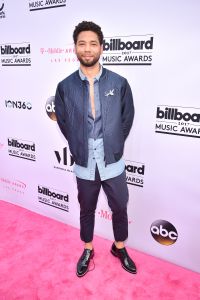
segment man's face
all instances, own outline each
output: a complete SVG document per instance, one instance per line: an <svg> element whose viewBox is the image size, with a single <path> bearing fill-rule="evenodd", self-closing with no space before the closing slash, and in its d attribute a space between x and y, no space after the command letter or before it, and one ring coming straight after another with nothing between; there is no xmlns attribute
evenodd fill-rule
<svg viewBox="0 0 200 300"><path fill-rule="evenodd" d="M100 45L97 34L95 32L91 31L83 31L79 33L75 47L75 49L77 57L82 65L86 67L90 67L95 65L99 60L101 53L102 55L103 49L102 45Z"/></svg>

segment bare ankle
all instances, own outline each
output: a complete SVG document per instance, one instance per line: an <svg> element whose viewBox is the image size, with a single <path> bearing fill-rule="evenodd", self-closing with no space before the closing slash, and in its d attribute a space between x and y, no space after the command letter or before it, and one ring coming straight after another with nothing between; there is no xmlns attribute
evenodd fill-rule
<svg viewBox="0 0 200 300"><path fill-rule="evenodd" d="M124 242L122 241L115 241L115 246L119 249L125 248L124 247Z"/></svg>
<svg viewBox="0 0 200 300"><path fill-rule="evenodd" d="M85 243L85 247L83 248L87 249L92 250L93 248L92 242L88 242L90 243Z"/></svg>

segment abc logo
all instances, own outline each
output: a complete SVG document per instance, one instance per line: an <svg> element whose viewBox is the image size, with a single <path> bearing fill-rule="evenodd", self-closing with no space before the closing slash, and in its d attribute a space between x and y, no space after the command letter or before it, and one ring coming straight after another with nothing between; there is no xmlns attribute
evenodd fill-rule
<svg viewBox="0 0 200 300"><path fill-rule="evenodd" d="M46 106L45 106L47 114L49 117L50 118L55 121L58 119L56 119L55 108L55 97L53 96L49 98L48 97L46 104Z"/></svg>
<svg viewBox="0 0 200 300"><path fill-rule="evenodd" d="M166 246L171 245L175 243L178 237L178 234L176 229L172 224L167 221L163 220L158 220L154 222L153 222L150 229L152 235L155 240L159 243Z"/></svg>

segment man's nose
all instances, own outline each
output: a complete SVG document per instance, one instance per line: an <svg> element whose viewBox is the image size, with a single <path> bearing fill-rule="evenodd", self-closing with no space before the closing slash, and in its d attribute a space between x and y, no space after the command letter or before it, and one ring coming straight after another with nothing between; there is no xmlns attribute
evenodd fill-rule
<svg viewBox="0 0 200 300"><path fill-rule="evenodd" d="M87 51L87 52L91 50L90 44L86 44L85 47L85 51Z"/></svg>

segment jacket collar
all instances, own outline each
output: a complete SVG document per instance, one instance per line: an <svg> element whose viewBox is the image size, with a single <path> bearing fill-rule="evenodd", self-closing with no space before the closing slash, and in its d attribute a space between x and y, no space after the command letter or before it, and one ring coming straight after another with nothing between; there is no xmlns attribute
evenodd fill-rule
<svg viewBox="0 0 200 300"><path fill-rule="evenodd" d="M87 78L82 71L80 67L79 69L79 75L82 81L83 80L87 80ZM100 69L98 74L93 78L98 81L100 78L102 74L102 65L100 65Z"/></svg>
<svg viewBox="0 0 200 300"><path fill-rule="evenodd" d="M98 80L100 80L104 78L105 76L106 78L107 70L107 69L102 66L101 70L102 70L101 74ZM75 73L76 75L81 81L83 80L85 79L82 79L80 75L79 68ZM86 78L84 74L83 76Z"/></svg>

